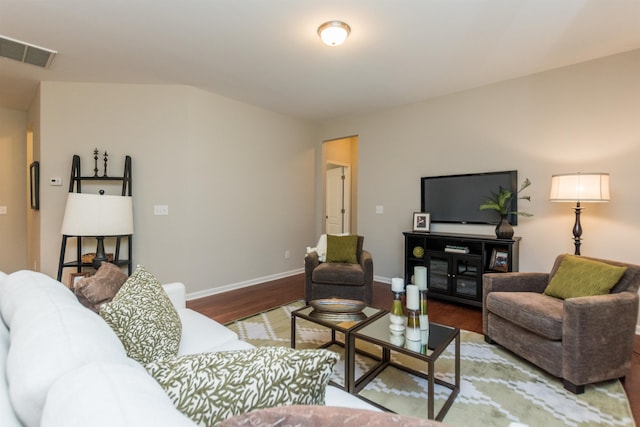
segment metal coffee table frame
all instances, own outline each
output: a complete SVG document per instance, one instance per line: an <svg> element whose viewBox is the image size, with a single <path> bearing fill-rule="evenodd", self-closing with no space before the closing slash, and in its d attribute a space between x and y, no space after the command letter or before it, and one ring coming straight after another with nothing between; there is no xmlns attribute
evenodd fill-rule
<svg viewBox="0 0 640 427"><path fill-rule="evenodd" d="M347 317L346 320L331 320L318 317L312 316L313 308L308 305L304 307L291 312L291 348L295 348L296 344L296 319L300 318L327 328L331 330L331 339L317 348L327 348L333 345L338 345L345 349L344 355L345 365L345 384L342 385L331 382L336 386L348 391L349 387L349 380L354 374L349 370L353 369L354 365L347 362L349 358L349 349L348 344L351 332L356 328L364 326L387 313L387 311L367 306L362 311L367 318L355 322ZM336 336L336 332L344 333L344 342L339 341Z"/></svg>
<svg viewBox="0 0 640 427"><path fill-rule="evenodd" d="M460 390L460 329L430 322L428 351L424 354L391 343L389 339L389 314L383 317L379 316L374 320L358 326L349 335L347 357L345 369L349 372L350 377L346 379L348 391L384 410L390 410L358 394L365 386L385 369L390 366L423 378L428 379L427 394L427 417L434 420L434 385L438 384L450 389L451 393L440 410L435 417L435 420L441 421L446 414ZM354 378L355 374L355 366L356 340L360 340L374 344L381 347L382 356L373 358L379 362L358 379ZM435 363L444 351L455 339L455 383L451 384L435 377ZM421 361L427 362L427 373L421 372L391 361L391 351L397 352Z"/></svg>

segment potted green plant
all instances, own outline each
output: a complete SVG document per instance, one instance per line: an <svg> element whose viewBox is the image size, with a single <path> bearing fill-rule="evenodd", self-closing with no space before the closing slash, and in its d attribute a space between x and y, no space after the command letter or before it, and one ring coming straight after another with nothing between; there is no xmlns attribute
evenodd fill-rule
<svg viewBox="0 0 640 427"><path fill-rule="evenodd" d="M512 237L514 233L513 227L508 220L508 215L512 214L529 217L534 215L524 211L511 211L511 205L514 197L523 200L531 201L531 197L527 195L520 195L521 192L531 185L530 179L526 178L518 190L515 194L511 191L501 186L500 185L498 193L492 193L491 197L487 198L484 203L479 206L479 210L495 210L501 217L501 221L496 227L496 236L499 238L508 239Z"/></svg>

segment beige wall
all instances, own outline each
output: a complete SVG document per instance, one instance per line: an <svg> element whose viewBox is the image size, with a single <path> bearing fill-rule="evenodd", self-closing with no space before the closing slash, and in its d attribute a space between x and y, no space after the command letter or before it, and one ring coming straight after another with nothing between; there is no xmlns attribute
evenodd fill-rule
<svg viewBox="0 0 640 427"><path fill-rule="evenodd" d="M0 206L7 206L7 215L0 215L0 267L0 271L9 272L27 268L27 220L27 167L26 146L27 116L26 112L0 108Z"/></svg>
<svg viewBox="0 0 640 427"><path fill-rule="evenodd" d="M44 273L56 276L60 241L59 232L67 190L71 155L81 154L86 174L91 168L91 151L96 147L110 152L110 173L121 173L124 154L132 155L135 222L134 262L144 264L163 281L183 280L193 296L245 285L301 270L303 248L316 242L322 222L322 141L358 134L358 232L366 236L366 246L374 254L376 278L383 280L402 274L402 232L411 228L411 214L420 208L420 176L513 169L532 180L532 203L526 208L536 216L522 219L515 233L522 237L520 268L524 271L547 271L557 253L573 252L571 233L574 218L571 205L547 202L550 179L552 173L602 171L611 173L611 203L585 206L583 254L638 263L634 244L640 236L637 220L640 198L634 188L640 176L636 163L640 153L640 78L640 50L389 110L329 121L321 127L188 87L172 86L62 83L42 82L40 93L29 112L28 123L23 112L0 110L1 128L24 146L26 130L34 126L34 142L41 160L40 256ZM434 230L491 234L493 226L433 226ZM12 219L11 231L20 230L14 241L25 247L25 216ZM25 150L17 153L19 169L3 182L26 176ZM169 217L152 216L153 204L169 204ZM62 177L65 185L56 188L46 184L51 177ZM20 193L26 207L26 179L19 179ZM23 267L25 256L14 266L0 266L7 271ZM13 167L2 152L1 168ZM374 214L377 204L385 207L382 215ZM293 256L284 259L287 248Z"/></svg>
<svg viewBox="0 0 640 427"><path fill-rule="evenodd" d="M425 102L376 113L333 120L324 125L321 134L322 141L356 133L359 137L359 232L366 236L366 247L373 253L376 277L385 280L403 273L403 231L410 230L412 213L420 208L419 178L423 176L518 169L519 180L530 177L532 202L525 208L536 215L532 218L521 218L515 234L521 236L520 271L548 271L558 253L573 253L572 229L574 214L570 204L548 202L548 196L551 174L574 172L609 172L611 176L611 202L606 204L586 204L582 214L583 236L582 255L610 258L636 263L640 262L636 246L640 238L638 218L640 195L636 188L640 178L640 51L628 53L488 86ZM493 234L492 226L434 225L432 230L486 234ZM375 205L384 205L384 215L375 215Z"/></svg>
<svg viewBox="0 0 640 427"><path fill-rule="evenodd" d="M315 219L313 186L315 177L313 139L315 128L310 124L186 86L91 84L43 82L41 86L41 152L44 180L57 176L64 178L63 187L44 186L42 197L42 271L55 277L60 246L60 229L66 197L72 154L79 154L82 158L83 174L93 174L93 148L109 151L109 175L121 174L125 154L132 155L134 207L134 263L144 265L162 281L185 281L189 294L196 296L247 285L301 270L305 248L316 239L314 232ZM169 216L153 216L154 204L169 204ZM291 258L285 259L285 250L290 250Z"/></svg>

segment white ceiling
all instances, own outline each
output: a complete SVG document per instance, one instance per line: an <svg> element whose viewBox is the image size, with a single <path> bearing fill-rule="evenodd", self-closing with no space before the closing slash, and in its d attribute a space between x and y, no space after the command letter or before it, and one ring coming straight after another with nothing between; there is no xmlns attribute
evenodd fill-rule
<svg viewBox="0 0 640 427"><path fill-rule="evenodd" d="M59 51L50 70L0 58L0 107L27 110L39 81L99 82L190 85L282 113L318 121L342 115L363 113L415 102L445 94L640 48L640 0L257 0L0 0L0 35ZM323 22L336 19L346 21L353 30L342 47L323 46L315 30Z"/></svg>

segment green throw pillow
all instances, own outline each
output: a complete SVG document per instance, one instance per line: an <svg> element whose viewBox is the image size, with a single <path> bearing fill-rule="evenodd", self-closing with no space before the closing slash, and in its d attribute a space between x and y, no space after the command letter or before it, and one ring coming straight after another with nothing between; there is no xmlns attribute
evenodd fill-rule
<svg viewBox="0 0 640 427"><path fill-rule="evenodd" d="M620 267L597 261L582 258L578 256L571 255L567 255L562 261L557 271L551 279L543 294L563 299L585 296L603 295L608 293L616 284L620 279L626 270L626 267Z"/></svg>
<svg viewBox="0 0 640 427"><path fill-rule="evenodd" d="M102 306L100 310L100 315L114 331L124 346L128 356L143 364L177 355L181 337L182 327L179 315L159 281L142 266L138 266L136 270L127 280L116 294L112 301Z"/></svg>
<svg viewBox="0 0 640 427"><path fill-rule="evenodd" d="M281 347L263 347L249 350L194 354L150 363L144 366L162 387L179 410L199 425L213 426L230 417L257 409L286 405L323 405L326 386L331 376L333 367L340 357L330 350L298 350Z"/></svg>
<svg viewBox="0 0 640 427"><path fill-rule="evenodd" d="M353 235L343 236L327 235L327 247L326 262L337 262L358 263L357 256L357 251L358 235Z"/></svg>

